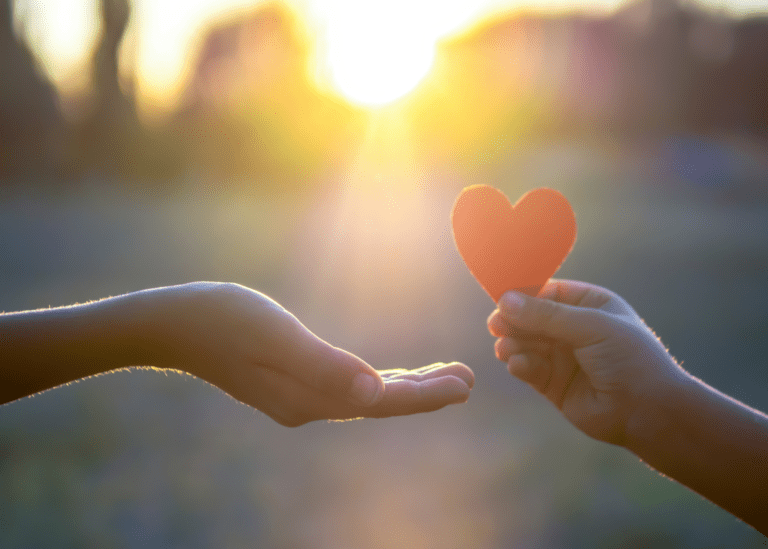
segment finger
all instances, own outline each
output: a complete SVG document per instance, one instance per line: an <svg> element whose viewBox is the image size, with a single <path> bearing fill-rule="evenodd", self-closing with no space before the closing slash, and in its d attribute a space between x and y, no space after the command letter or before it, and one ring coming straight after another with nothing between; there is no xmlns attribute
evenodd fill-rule
<svg viewBox="0 0 768 549"><path fill-rule="evenodd" d="M383 370L377 370L377 371L384 381L402 375L411 375L424 373L433 369L444 365L444 363L436 363L429 365L420 367L416 369L409 370L404 368L400 368Z"/></svg>
<svg viewBox="0 0 768 549"><path fill-rule="evenodd" d="M499 309L495 309L489 316L487 320L487 326L490 334L496 337L501 337L509 335L507 332L509 326L501 315Z"/></svg>
<svg viewBox="0 0 768 549"><path fill-rule="evenodd" d="M602 295L605 302L610 299L610 293L607 289L585 282L581 281L557 279L550 279L542 288L537 296L538 297L570 305L579 305L584 306L584 302L587 297L591 295Z"/></svg>
<svg viewBox="0 0 768 549"><path fill-rule="evenodd" d="M581 281L552 279L542 288L537 297L548 299L556 302L584 307L597 308L616 314L635 314L631 306L621 297L608 289Z"/></svg>
<svg viewBox="0 0 768 549"><path fill-rule="evenodd" d="M341 420L365 417L380 418L428 412L437 410L447 405L466 401L470 392L469 386L460 378L448 375L434 378L426 375L416 379L395 379L387 382L383 397L376 405L368 407L352 404L329 396L284 373L260 368L257 374L259 388L251 398L237 398L256 407L284 426L295 427L316 420Z"/></svg>
<svg viewBox="0 0 768 549"><path fill-rule="evenodd" d="M368 406L374 405L382 398L384 390L383 381L377 371L360 358L342 349L334 347L318 337L310 331L293 316L286 312L287 317L283 319L282 326L278 326L276 339L281 343L274 346L270 355L271 362L267 365L289 374L310 386L335 398L359 405Z"/></svg>
<svg viewBox="0 0 768 549"><path fill-rule="evenodd" d="M445 363L437 362L414 369L410 370L405 369L404 372L409 374L418 373L425 373L434 369L439 368L446 365Z"/></svg>
<svg viewBox="0 0 768 549"><path fill-rule="evenodd" d="M554 341L550 338L548 338L539 333L528 331L515 326L507 321L498 309L488 318L489 326L489 330L491 334L497 337L510 337L521 340L529 341Z"/></svg>
<svg viewBox="0 0 768 549"><path fill-rule="evenodd" d="M558 409L562 409L565 398L573 382L577 375L584 375L574 360L568 361L563 360L555 361L538 353L521 353L510 356L508 363L508 371L514 376L526 382L552 402ZM555 362L562 364L570 364L570 367L555 368ZM570 352L566 347L562 346L553 352Z"/></svg>
<svg viewBox="0 0 768 549"><path fill-rule="evenodd" d="M573 357L571 349L563 344L557 344L552 352L550 359L550 364L567 365L571 365L558 368L554 368L544 394L558 409L562 409L564 399L568 390L576 376L580 371L579 365Z"/></svg>
<svg viewBox="0 0 768 549"><path fill-rule="evenodd" d="M364 411L366 417L376 417L380 418L429 412L437 410L451 404L465 402L470 395L470 387L460 378L450 375L418 380L406 379L397 379L387 382L384 396L380 403L371 408Z"/></svg>
<svg viewBox="0 0 768 549"><path fill-rule="evenodd" d="M390 376L408 372L409 371L403 368L396 368L398 369L378 370L377 370L379 374L382 378L383 380Z"/></svg>
<svg viewBox="0 0 768 549"><path fill-rule="evenodd" d="M382 373L386 388L389 381L401 380L422 381L430 379L436 379L441 377L452 376L461 379L470 388L474 387L475 377L471 369L462 363L454 362L449 364L439 363L413 370L403 370L393 374L386 374Z"/></svg>
<svg viewBox="0 0 768 549"><path fill-rule="evenodd" d="M537 353L522 353L509 356L507 368L510 374L527 383L541 393L545 393L550 382L553 371L553 363L541 355Z"/></svg>
<svg viewBox="0 0 768 549"><path fill-rule="evenodd" d="M591 308L574 306L540 298L532 297L516 292L506 292L499 301L499 311L505 322L517 329L541 335L565 342L576 348L584 347L599 342L606 338L611 326L604 312Z"/></svg>
<svg viewBox="0 0 768 549"><path fill-rule="evenodd" d="M498 338L495 343L494 348L496 357L506 363L511 355L516 354L534 352L545 356L551 349L552 345L552 341L541 338L533 339L521 339L508 337Z"/></svg>

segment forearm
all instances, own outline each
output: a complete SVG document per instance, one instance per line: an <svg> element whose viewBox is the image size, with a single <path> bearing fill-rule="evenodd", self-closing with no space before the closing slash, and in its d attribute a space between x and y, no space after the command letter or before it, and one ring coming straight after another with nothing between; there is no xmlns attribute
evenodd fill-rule
<svg viewBox="0 0 768 549"><path fill-rule="evenodd" d="M154 364L157 353L157 343L151 328L152 307L145 291L86 304L0 315L0 404L81 378L126 366Z"/></svg>
<svg viewBox="0 0 768 549"><path fill-rule="evenodd" d="M768 419L765 415L730 398L694 378L690 377L684 381L660 387L657 396L637 413L628 427L628 441L627 448L655 469L685 485L748 523L764 534L768 534Z"/></svg>

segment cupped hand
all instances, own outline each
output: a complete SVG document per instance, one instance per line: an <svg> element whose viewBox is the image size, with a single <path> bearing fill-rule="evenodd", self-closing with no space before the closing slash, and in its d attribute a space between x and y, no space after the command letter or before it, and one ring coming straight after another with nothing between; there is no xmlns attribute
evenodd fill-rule
<svg viewBox="0 0 768 549"><path fill-rule="evenodd" d="M328 344L310 331L292 314L265 295L237 284L201 282L146 291L153 294L155 337L160 351L157 365L189 372L215 385L236 399L262 411L282 425L298 426L314 420L329 419L337 420L364 417L385 417L433 411L450 404L466 401L474 381L472 371L462 363L436 364L413 370L387 370L379 372L353 354Z"/></svg>
<svg viewBox="0 0 768 549"><path fill-rule="evenodd" d="M627 435L627 425L643 400L651 396L657 384L674 382L685 375L658 339L626 301L607 289L581 282L565 280L551 280L535 298L514 292L504 294L488 320L489 332L499 338L494 345L497 357L507 363L509 372L534 387L555 405L571 423L591 437L623 446Z"/></svg>

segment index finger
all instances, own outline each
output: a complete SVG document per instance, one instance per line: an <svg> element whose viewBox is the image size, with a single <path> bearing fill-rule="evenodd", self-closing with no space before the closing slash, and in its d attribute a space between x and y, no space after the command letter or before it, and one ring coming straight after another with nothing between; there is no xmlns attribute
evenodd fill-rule
<svg viewBox="0 0 768 549"><path fill-rule="evenodd" d="M568 305L600 309L609 312L619 314L634 314L634 310L625 300L615 293L600 286L581 281L560 279L550 279L542 288L537 297L547 299Z"/></svg>

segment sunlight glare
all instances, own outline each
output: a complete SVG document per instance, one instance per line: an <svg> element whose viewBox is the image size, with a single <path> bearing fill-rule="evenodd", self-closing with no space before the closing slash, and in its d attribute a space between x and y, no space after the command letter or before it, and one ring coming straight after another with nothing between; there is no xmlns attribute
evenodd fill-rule
<svg viewBox="0 0 768 549"><path fill-rule="evenodd" d="M83 73L84 61L90 53L96 42L99 26L99 12L95 3L72 0L48 0L43 3L26 0L18 0L15 4L14 15L15 23L36 54L40 63L53 82L66 92L71 88L79 90L87 83L87 78Z"/></svg>
<svg viewBox="0 0 768 549"><path fill-rule="evenodd" d="M197 42L210 21L225 18L233 13L242 12L253 4L253 0L220 0L215 2L210 0L133 0L135 23L141 38L138 43L136 76L138 80L137 87L140 94L140 103L144 107L151 105L156 109L167 111L173 108L183 91L190 65L194 60Z"/></svg>
<svg viewBox="0 0 768 549"><path fill-rule="evenodd" d="M355 104L375 107L394 102L414 89L428 73L433 64L437 41L470 20L477 8L470 3L430 1L416 2L397 0L361 2L354 0L315 0L309 3L320 26L319 63L319 77Z"/></svg>
<svg viewBox="0 0 768 549"><path fill-rule="evenodd" d="M618 8L624 0L373 0L282 0L309 13L317 25L320 41L315 69L321 83L331 86L350 100L361 105L380 105L394 101L414 89L430 70L437 42L443 37L466 27L479 16L508 9L526 7L548 13L576 8L607 11ZM131 0L133 15L127 34L134 34L135 58L128 59L127 68L137 78L136 90L139 106L168 110L173 108L181 93L194 56L196 40L211 20L269 0ZM16 28L32 48L46 73L62 91L80 90L88 81L88 64L99 34L98 0L12 0ZM766 13L765 0L696 0L701 4L741 17Z"/></svg>

